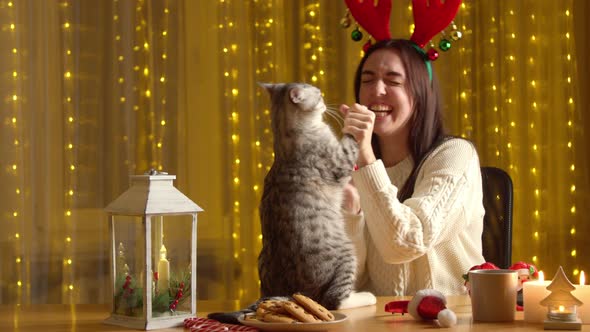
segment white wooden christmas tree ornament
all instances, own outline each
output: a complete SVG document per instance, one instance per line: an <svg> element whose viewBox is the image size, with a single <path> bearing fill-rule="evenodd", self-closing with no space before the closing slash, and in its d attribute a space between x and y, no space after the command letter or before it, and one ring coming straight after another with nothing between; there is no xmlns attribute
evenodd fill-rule
<svg viewBox="0 0 590 332"><path fill-rule="evenodd" d="M561 266L560 266L552 281L546 288L551 292L548 296L541 300L540 304L548 307L547 319L544 322L544 330L581 330L581 321L578 317L577 312L577 307L584 304L570 293L577 288L573 285L567 278Z"/></svg>

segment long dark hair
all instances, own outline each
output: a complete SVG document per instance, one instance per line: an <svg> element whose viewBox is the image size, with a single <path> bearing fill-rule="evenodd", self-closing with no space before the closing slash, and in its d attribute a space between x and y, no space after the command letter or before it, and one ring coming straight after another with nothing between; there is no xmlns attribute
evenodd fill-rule
<svg viewBox="0 0 590 332"><path fill-rule="evenodd" d="M397 53L403 64L406 75L405 88L412 99L414 108L410 124L409 143L410 152L414 161L414 166L409 178L398 193L398 197L402 202L413 194L414 185L419 165L432 149L436 147L447 136L443 123L442 108L439 87L434 72L431 80L425 62L425 54L417 50L413 42L403 39L390 39L377 42L366 51L357 68L354 81L355 100L359 103L359 94L361 83L361 75L365 62L371 54L378 50L385 49L392 50ZM377 136L372 134L372 145L376 158L382 158Z"/></svg>

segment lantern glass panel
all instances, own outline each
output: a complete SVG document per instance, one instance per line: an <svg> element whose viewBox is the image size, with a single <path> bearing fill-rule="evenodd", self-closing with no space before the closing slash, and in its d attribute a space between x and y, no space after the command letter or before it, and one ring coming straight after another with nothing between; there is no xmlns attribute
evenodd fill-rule
<svg viewBox="0 0 590 332"><path fill-rule="evenodd" d="M196 249L192 247L192 229L193 215L165 215L165 216L152 216L152 230L151 234L152 252L153 286L154 290L152 294L152 317L168 317L172 315L191 314L191 253Z"/></svg>
<svg viewBox="0 0 590 332"><path fill-rule="evenodd" d="M131 216L113 216L112 222L113 224L115 251L115 259L113 264L115 275L113 294L113 313L115 314L133 317L144 317L143 308L143 300L145 261L145 233L141 217Z"/></svg>

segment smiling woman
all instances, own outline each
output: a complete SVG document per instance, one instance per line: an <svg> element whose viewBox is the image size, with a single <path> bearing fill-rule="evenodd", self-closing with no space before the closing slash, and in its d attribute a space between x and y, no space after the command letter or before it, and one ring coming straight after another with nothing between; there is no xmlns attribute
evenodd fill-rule
<svg viewBox="0 0 590 332"><path fill-rule="evenodd" d="M410 57L405 56L406 61L401 60L400 53L390 49L381 49L374 52L373 57L367 57L362 67L358 97L360 104L368 107L376 116L373 134L399 143L396 147L404 149L396 152L390 156L407 154L409 133L412 125L411 120L415 107L413 82L423 76L417 75L412 72L406 73L406 68L411 70L415 68L408 62ZM376 146L377 151L381 151L386 146ZM388 161L394 165L402 159ZM387 147L394 147L391 143ZM424 67L422 62L419 67Z"/></svg>
<svg viewBox="0 0 590 332"><path fill-rule="evenodd" d="M382 40L369 48L358 66L355 85L358 104L342 107L346 112L343 131L354 136L359 144L358 171L353 173L354 186L349 186L346 190L357 193L344 194L348 198L359 198L361 211L348 211L347 224L349 235L354 241L357 248L359 279L366 281L358 285L381 295L411 295L422 289L434 288L448 295L465 293L460 270L483 262L481 238L483 226L483 214L481 176L478 156L472 144L461 139L444 137L439 91L435 80L431 81L432 73L427 71L423 54L416 50L411 40ZM358 203L345 202L344 206L358 206Z"/></svg>

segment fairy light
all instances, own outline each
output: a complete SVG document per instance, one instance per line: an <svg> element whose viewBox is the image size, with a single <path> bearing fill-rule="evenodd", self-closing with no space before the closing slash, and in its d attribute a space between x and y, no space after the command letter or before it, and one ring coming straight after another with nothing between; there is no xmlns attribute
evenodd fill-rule
<svg viewBox="0 0 590 332"><path fill-rule="evenodd" d="M21 187L24 182L24 174L22 170L23 160L23 146L18 142L22 141L23 129L21 123L23 110L22 105L23 83L21 77L21 60L19 55L20 43L19 37L22 33L17 25L17 7L11 0L6 7L0 7L2 16L8 24L9 29L3 30L7 36L6 40L8 44L5 58L9 75L6 80L6 85L9 97L4 99L4 110L8 121L4 122L6 138L12 135L13 139L6 140L6 148L8 159L6 182L2 194L6 201L8 209L3 214L7 216L6 225L13 236L8 236L14 248L14 265L10 270L14 272L4 274L9 292L15 295L14 301L18 304L30 302L30 288L21 286L31 284L28 272L30 258L25 249L26 238L24 217L22 212L24 208L24 195L21 195Z"/></svg>
<svg viewBox="0 0 590 332"><path fill-rule="evenodd" d="M483 73L485 76L482 81L487 83L489 88L485 88L486 100L490 101L487 106L490 114L491 114L489 123L485 131L492 133L491 138L493 149L489 149L489 160L495 160L495 163L501 165L507 156L506 151L507 147L506 142L507 129L502 123L504 111L504 107L500 107L501 99L503 95L503 85L505 82L500 77L499 72L494 64L495 56L489 52L483 52L481 55L485 57L481 60L485 64ZM499 27L499 20L497 20L495 15L492 15L487 26L487 37L484 39L490 41L486 48L496 48L495 44L502 41ZM458 13L464 20L466 17L463 10ZM473 68L478 66L474 63L467 63ZM472 50L467 54L473 54ZM471 82L468 86L472 86Z"/></svg>
<svg viewBox="0 0 590 332"><path fill-rule="evenodd" d="M167 103L168 82L167 78L169 74L168 57L163 55L168 53L170 23L173 12L171 12L169 0L164 0L158 14L160 25L155 27L158 32L153 35L152 46L153 51L150 55L150 59L155 65L153 69L153 75L149 78L155 93L152 99L152 104L157 113L154 118L155 134L157 135L156 142L157 150L155 154L159 170L163 168L164 154L166 151L166 135L168 126L167 121L167 110L169 106ZM150 48L147 42L143 44L145 51L148 52Z"/></svg>
<svg viewBox="0 0 590 332"><path fill-rule="evenodd" d="M62 43L61 48L64 52L62 59L62 69L63 73L62 78L63 108L63 112L65 119L64 136L67 142L75 142L77 136L76 131L79 125L78 118L79 118L76 99L75 86L78 80L77 73L78 71L74 46L75 34L79 31L74 25L72 10L69 1L64 1L60 9L59 15L61 23ZM64 171L65 188L74 188L66 191L64 201L64 238L68 238L72 239L74 230L72 211L76 197L73 192L76 186L76 177L75 170L77 146L73 143L71 148L65 150L64 157L64 164L67 165ZM74 283L75 278L73 264L63 264L62 269L62 303L75 303L75 297L70 288ZM63 241L63 249L64 261L73 256L73 245L72 241Z"/></svg>
<svg viewBox="0 0 590 332"><path fill-rule="evenodd" d="M577 198L575 190L576 182L575 162L576 134L577 123L576 108L577 104L575 100L576 91L571 84L571 77L576 74L576 65L574 60L571 55L574 49L573 41L570 37L574 26L573 19L570 14L570 10L571 2L565 2L565 16L560 16L565 22L560 26L565 27L565 31L560 31L560 35L566 38L559 38L566 55L564 63L566 82L564 85L568 123L565 128L566 134L565 140L567 143L567 148L564 153L568 156L571 165L568 171L567 167L564 172L566 181L564 180L563 191L570 205L569 214L569 219L574 220L574 225L571 229L569 242L577 245L575 227L575 223L580 220L576 212L576 202ZM585 260L578 259L578 256L584 257L586 255L577 255L577 249L574 247L571 254L572 264L569 265L578 265ZM581 268L588 268L588 265Z"/></svg>
<svg viewBox="0 0 590 332"><path fill-rule="evenodd" d="M545 233L545 199L540 193L545 191L543 177L538 175L543 174L542 169L543 165L542 158L542 154L539 148L541 144L536 124L540 123L543 115L537 106L543 90L539 88L539 66L532 60L532 55L525 64L526 75L530 78L526 88L530 101L530 121L526 129L530 138L531 149L527 157L532 167L532 171L527 174L522 174L527 180L530 186L536 187L535 194L531 196L522 198L522 201L528 200L526 206L530 206L535 217L531 229L536 235L535 238L539 240L539 232ZM523 34L519 38L528 40L527 48L529 52L535 55L541 51L540 47L540 43L536 43L538 38L535 34L536 30L534 28L529 38ZM527 23L532 27L538 26L539 22L534 20L538 15L536 11L539 10L534 6L529 7L530 15L526 15L526 19L531 20ZM529 249L536 257L540 257L538 253L544 244L540 241L535 241Z"/></svg>
<svg viewBox="0 0 590 332"><path fill-rule="evenodd" d="M241 28L237 17L232 14L232 7L239 5L231 0L220 0L219 5L220 21L225 23L219 29L220 34L225 37L221 44L219 49L222 60L222 72L227 72L231 74L227 76L223 76L222 81L223 91L225 91L223 99L224 109L228 111L230 115L234 113L239 114L238 104L241 98L239 86L239 62L240 52L237 47L232 47L238 40L237 33L237 29ZM237 260L244 261L248 258L243 256L241 249L243 245L241 222L241 183L240 178L241 164L236 162L230 164L231 179L228 201L232 204L228 207L231 217L233 230L232 234L233 250L233 257ZM240 151L240 128L237 116L227 116L227 126L228 140L230 155L230 160L242 159ZM242 299L244 293L247 286L244 278L237 288L238 299Z"/></svg>
<svg viewBox="0 0 590 332"><path fill-rule="evenodd" d="M160 157L162 149L158 147L158 143L162 144L161 134L164 127L160 125L162 118L158 118L160 108L155 107L161 90L155 87L155 78L157 74L154 70L155 63L154 52L156 48L152 44L148 27L152 25L152 2L143 0L135 0L133 4L134 10L131 14L131 20L133 27L130 40L125 42L120 38L114 38L117 46L120 72L117 76L118 84L130 86L132 91L120 96L120 106L123 111L132 109L138 116L137 137L147 137L147 140L129 141L129 133L124 134L123 139L128 146L135 144L140 151L144 151L145 155L137 159L134 163L129 160L125 161L132 173L143 172L152 168L158 170L163 169ZM122 36L125 29L123 19L112 20L115 27L116 36ZM115 14L119 18L122 9L118 7L123 5L114 0ZM124 77L125 68L133 67L133 71L128 77ZM122 93L129 89L121 89ZM162 38L158 36L153 38Z"/></svg>
<svg viewBox="0 0 590 332"><path fill-rule="evenodd" d="M256 66L256 81L263 82L275 82L277 78L276 71L277 67L276 62L277 53L274 51L281 40L272 40L280 31L280 27L276 22L281 22L279 17L276 21L273 16L276 10L272 0L266 0L255 3L255 26L257 39L255 52ZM255 108L255 134L252 140L262 143L251 145L252 152L253 182L249 189L256 202L260 201L262 192L261 188L265 176L273 161L273 152L270 110L270 104L268 94L261 88L255 89L256 99L261 105ZM260 252L262 245L262 237L259 223L255 224L253 234L253 253ZM232 114L232 118L238 121L239 113ZM239 164L241 160L237 158L234 163ZM257 208L254 213L258 213Z"/></svg>
<svg viewBox="0 0 590 332"><path fill-rule="evenodd" d="M302 49L303 55L302 60L303 58L302 68L306 68L303 73L304 77L304 81L308 81L324 91L324 84L323 75L319 72L325 72L324 67L323 49L324 37L321 28L320 15L321 17L321 9L320 1L316 0L308 0L304 2L303 8L305 15L304 14L303 31L303 40L310 45Z"/></svg>
<svg viewBox="0 0 590 332"><path fill-rule="evenodd" d="M514 161L517 155L514 151L512 141L517 136L519 129L514 119L514 111L519 108L518 101L512 94L515 89L514 83L508 80L501 79L500 83L502 94L504 101L502 105L502 111L500 115L503 122L509 121L510 125L504 127L505 134L502 140L506 141L503 160L510 162L510 171L518 173L514 167ZM519 58L511 54L508 54L503 64L502 69L508 72L516 72L519 65ZM518 20L517 15L514 15L515 11L507 5L506 12L502 15L504 16L505 24L508 29L514 29L517 25ZM516 34L510 31L506 31L511 38L503 38L509 50L517 46ZM498 71L502 68L499 68L495 71Z"/></svg>

